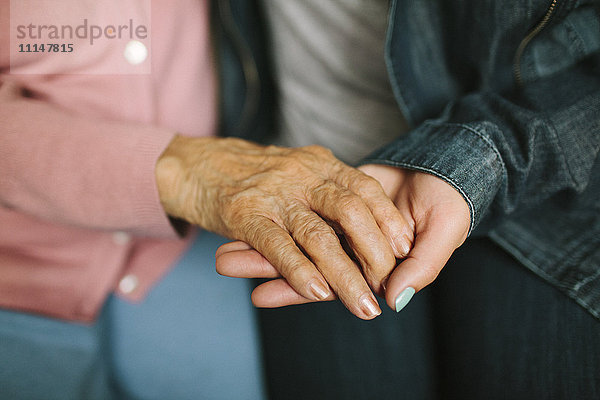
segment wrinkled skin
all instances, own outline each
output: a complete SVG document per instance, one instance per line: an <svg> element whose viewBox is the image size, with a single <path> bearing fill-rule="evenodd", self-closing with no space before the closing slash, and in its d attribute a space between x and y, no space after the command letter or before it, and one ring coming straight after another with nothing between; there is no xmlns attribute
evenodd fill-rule
<svg viewBox="0 0 600 400"><path fill-rule="evenodd" d="M359 168L379 181L402 215L412 232L409 236L414 238L414 245L406 257L402 259L384 283L386 301L390 308L395 309L395 300L404 289L411 287L418 291L434 281L452 254L466 239L470 225L470 216L467 204L461 195L450 185L441 179L430 174L381 165L366 165ZM217 270L224 275L236 277L249 277L276 278L256 288L252 296L253 303L260 307L277 307L314 301L296 292L286 279L280 277L276 268L257 251L244 242L233 242L221 246L217 252Z"/></svg>
<svg viewBox="0 0 600 400"><path fill-rule="evenodd" d="M396 266L396 260L406 257L412 247L414 224L395 206L376 179L337 160L328 149L312 146L294 149L259 145L236 138L194 138L176 136L157 162L156 169L157 184L161 203L168 214L238 241L218 253L219 273L238 277L255 276L283 277L255 290L254 303L260 306L276 306L307 301L331 300L337 297L359 318L372 319L381 312L373 292L384 295L383 284L387 281L394 282L399 278L389 277ZM232 255L256 260L258 269L246 269L230 259ZM346 239L352 257L343 249L336 231Z"/></svg>

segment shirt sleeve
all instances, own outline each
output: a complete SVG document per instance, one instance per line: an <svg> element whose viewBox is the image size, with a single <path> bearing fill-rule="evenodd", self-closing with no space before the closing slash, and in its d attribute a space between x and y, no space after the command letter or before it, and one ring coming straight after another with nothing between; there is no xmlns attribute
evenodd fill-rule
<svg viewBox="0 0 600 400"><path fill-rule="evenodd" d="M80 116L40 100L27 97L24 90L14 83L0 81L0 205L34 216L63 224L102 230L123 230L140 236L163 237L177 237L176 233L161 207L155 182L154 169L156 161L176 133L169 130L135 123L115 122Z"/></svg>

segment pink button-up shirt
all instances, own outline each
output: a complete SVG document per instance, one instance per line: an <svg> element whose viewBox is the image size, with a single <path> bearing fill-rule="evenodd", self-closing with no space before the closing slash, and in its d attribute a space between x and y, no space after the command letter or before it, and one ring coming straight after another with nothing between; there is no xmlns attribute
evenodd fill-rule
<svg viewBox="0 0 600 400"><path fill-rule="evenodd" d="M83 21L83 13L91 25L96 13L101 13L104 21L126 21L147 26L147 37L137 39L133 50L146 50L148 54L131 54L130 37L119 40L98 39L90 49L89 38L59 39L53 43L73 44L73 54L17 54L14 42L28 43L16 37L14 6L11 18L10 0L0 0L0 307L44 314L72 320L91 321L97 314L108 294L115 289L132 300L139 300L181 255L191 238L179 239L160 206L154 176L154 163L176 132L194 136L214 135L216 121L215 84L209 39L208 0L137 0L30 2L32 16L52 15L49 4L70 3L76 20ZM105 25L105 34L113 34L117 30ZM20 1L19 12L23 12L27 0Z"/></svg>

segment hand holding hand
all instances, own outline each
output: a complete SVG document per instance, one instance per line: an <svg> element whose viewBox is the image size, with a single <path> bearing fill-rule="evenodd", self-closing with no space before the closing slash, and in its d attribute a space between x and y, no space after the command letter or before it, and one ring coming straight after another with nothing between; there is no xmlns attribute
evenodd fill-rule
<svg viewBox="0 0 600 400"><path fill-rule="evenodd" d="M246 243L259 252L270 267L267 276L283 276L295 294L304 299L318 300L333 299L335 293L354 314L363 319L372 319L381 312L370 287L382 294L381 285L393 269L397 257L404 257L411 245L407 224L376 180L336 159L328 150L318 146L291 149L272 146L264 147L240 139L228 138L192 138L176 136L157 163L156 174L161 203L168 214L188 221L203 228ZM360 266L352 261L342 247L332 226L345 236ZM279 305L282 299L274 297L262 305ZM240 269L235 276L255 275L251 272Z"/></svg>
<svg viewBox="0 0 600 400"><path fill-rule="evenodd" d="M466 201L453 187L441 179L426 173L380 165L365 165L359 169L380 181L388 196L393 199L397 208L410 228L410 232L407 237L414 241L413 248L394 270L385 283L385 298L390 307L398 312L409 301L413 294L433 282L451 255L465 241L470 225L470 214ZM277 277L276 272L267 260L245 243L234 242L222 246L217 253L217 270L222 274L239 277ZM301 296L290 287L285 280L278 279L264 284L256 288L252 298L255 305L264 307L289 305L312 301Z"/></svg>

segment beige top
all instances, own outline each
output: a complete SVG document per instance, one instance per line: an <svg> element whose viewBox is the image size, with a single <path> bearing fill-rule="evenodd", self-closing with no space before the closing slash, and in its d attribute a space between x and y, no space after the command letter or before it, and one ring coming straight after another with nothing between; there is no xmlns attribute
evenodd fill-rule
<svg viewBox="0 0 600 400"><path fill-rule="evenodd" d="M384 54L388 9L388 0L304 0L300 1L263 1L270 24L277 79L281 97L279 144L295 147L312 144L319 144L331 149L340 158L349 163L355 163L375 149L389 142L407 130L407 125L395 101L387 73Z"/></svg>

